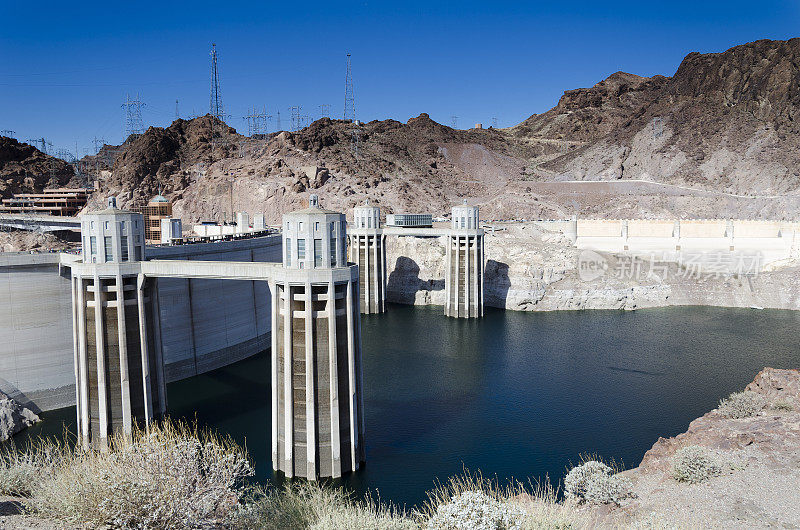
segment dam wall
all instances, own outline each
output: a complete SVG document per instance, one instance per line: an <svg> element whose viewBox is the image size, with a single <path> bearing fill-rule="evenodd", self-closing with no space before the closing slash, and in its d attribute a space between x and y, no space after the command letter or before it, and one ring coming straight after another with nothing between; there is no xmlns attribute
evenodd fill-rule
<svg viewBox="0 0 800 530"><path fill-rule="evenodd" d="M800 230L800 223L775 221L710 219L694 219L688 220L666 219L579 219L575 221L576 248L617 253L644 254L656 253L674 257L686 253L719 253L739 252L760 255L762 265L790 258L793 254L797 234Z"/></svg>
<svg viewBox="0 0 800 530"><path fill-rule="evenodd" d="M71 294L69 260L72 256L53 254L0 253L0 390L36 410L50 410L72 405L75 401ZM162 278L157 280L162 349L165 363L165 375L168 382L183 379L233 363L270 348L270 294L267 282ZM241 240L165 247L149 247L146 252L148 259L216 260L273 262L281 259L280 235Z"/></svg>

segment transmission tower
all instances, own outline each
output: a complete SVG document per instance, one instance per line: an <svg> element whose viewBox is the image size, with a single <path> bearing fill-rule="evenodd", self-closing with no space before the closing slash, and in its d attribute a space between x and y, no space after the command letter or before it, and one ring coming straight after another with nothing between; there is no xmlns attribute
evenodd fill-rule
<svg viewBox="0 0 800 530"><path fill-rule="evenodd" d="M455 115L452 115L451 118L451 125L453 129L457 129L458 127L458 119L459 117Z"/></svg>
<svg viewBox="0 0 800 530"><path fill-rule="evenodd" d="M212 42L211 61L211 84L210 107L210 114L219 120L224 121L224 113L219 84L218 67L218 58L216 48L216 44Z"/></svg>
<svg viewBox="0 0 800 530"><path fill-rule="evenodd" d="M276 131L279 132L282 130L281 122L280 113L277 109L276 112Z"/></svg>
<svg viewBox="0 0 800 530"><path fill-rule="evenodd" d="M41 152L45 154L49 154L52 150L52 143L47 141L43 138L36 138L28 139L28 143L38 148ZM51 149L48 152L48 146Z"/></svg>
<svg viewBox="0 0 800 530"><path fill-rule="evenodd" d="M55 157L63 160L69 163L74 163L76 160L76 158L70 150L61 148L63 149L56 150Z"/></svg>
<svg viewBox="0 0 800 530"><path fill-rule="evenodd" d="M330 104L323 104L319 106L320 110L320 117L323 118L329 118L330 116Z"/></svg>
<svg viewBox="0 0 800 530"><path fill-rule="evenodd" d="M11 138L15 138L14 133L15 135L15 131L11 130L0 130L0 136L3 136Z"/></svg>
<svg viewBox="0 0 800 530"><path fill-rule="evenodd" d="M143 134L144 130L143 122L141 112L141 108L146 105L141 102L138 93L135 99L131 99L130 94L126 94L126 99L121 106L126 112L126 125L125 129L126 135L126 139L132 135L139 135Z"/></svg>
<svg viewBox="0 0 800 530"><path fill-rule="evenodd" d="M175 101L175 118L176 120L180 119L179 106L179 101L177 98Z"/></svg>
<svg viewBox="0 0 800 530"><path fill-rule="evenodd" d="M247 120L248 126L248 135L251 136L263 134L267 134L267 120L272 118L266 114L266 106L261 110L253 108L248 115L243 118Z"/></svg>
<svg viewBox="0 0 800 530"><path fill-rule="evenodd" d="M498 121L497 117L493 117L492 120L492 127L496 129L497 127L498 129Z"/></svg>
<svg viewBox="0 0 800 530"><path fill-rule="evenodd" d="M94 155L98 154L103 145L105 145L105 140L102 138L93 137L92 143L94 148Z"/></svg>
<svg viewBox="0 0 800 530"><path fill-rule="evenodd" d="M351 65L351 56L348 52L346 62L345 97L343 119L355 121L356 120L355 105L354 92Z"/></svg>
<svg viewBox="0 0 800 530"><path fill-rule="evenodd" d="M299 131L301 127L301 117L300 112L302 108L301 106L292 106L287 109L291 112L291 127L293 132Z"/></svg>

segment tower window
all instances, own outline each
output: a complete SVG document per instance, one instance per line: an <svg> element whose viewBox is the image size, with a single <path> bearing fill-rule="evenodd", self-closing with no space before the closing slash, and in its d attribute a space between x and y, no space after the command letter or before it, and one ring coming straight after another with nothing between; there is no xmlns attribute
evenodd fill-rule
<svg viewBox="0 0 800 530"><path fill-rule="evenodd" d="M120 239L121 243L121 261L128 261L129 256L128 249L127 241L128 237L123 235Z"/></svg>
<svg viewBox="0 0 800 530"><path fill-rule="evenodd" d="M113 261L113 252L112 237L106 235L104 238L105 258L105 262L109 262Z"/></svg>
<svg viewBox="0 0 800 530"><path fill-rule="evenodd" d="M305 243L306 243L305 239L298 239L297 242L297 256L299 261L304 261L305 259Z"/></svg>
<svg viewBox="0 0 800 530"><path fill-rule="evenodd" d="M322 239L314 239L314 259L315 267L321 267L323 259L322 252Z"/></svg>

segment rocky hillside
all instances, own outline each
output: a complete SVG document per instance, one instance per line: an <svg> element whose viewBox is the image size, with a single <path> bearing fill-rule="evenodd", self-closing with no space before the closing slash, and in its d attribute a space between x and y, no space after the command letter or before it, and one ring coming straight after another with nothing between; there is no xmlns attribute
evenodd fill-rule
<svg viewBox="0 0 800 530"><path fill-rule="evenodd" d="M67 184L74 176L74 169L65 161L45 154L34 147L11 138L0 136L0 198L6 198L15 193L32 192L40 191L45 187L52 184L61 185Z"/></svg>
<svg viewBox="0 0 800 530"><path fill-rule="evenodd" d="M540 162L532 171L537 178L608 179L645 179L683 184L743 194L778 194L796 191L800 185L800 46L800 38L787 41L763 40L734 47L722 53L691 53L685 57L674 76L646 78L618 72L591 88L566 91L556 107L543 114L532 116L511 130L515 137L534 143L556 140L570 141L568 147Z"/></svg>
<svg viewBox="0 0 800 530"><path fill-rule="evenodd" d="M800 129L800 38L787 41L759 41L711 54L689 53L673 77L655 76L650 79L618 71L593 87L567 91L556 106L509 129L453 130L422 114L403 123L393 120L373 121L359 126L340 120L320 119L302 130L249 138L207 115L190 121L178 120L166 128L153 128L122 146L101 194L119 194L124 204L142 201L159 192L175 200L177 213L188 223L203 218L229 218L231 211L265 212L268 222L276 223L282 213L301 204L313 189L329 207L347 209L368 197L387 211L428 211L439 215L464 198L481 205L483 218L563 218L572 215L615 217L725 217L792 218L800 205ZM570 180L614 182L612 187L575 186ZM640 178L663 186L639 183Z"/></svg>

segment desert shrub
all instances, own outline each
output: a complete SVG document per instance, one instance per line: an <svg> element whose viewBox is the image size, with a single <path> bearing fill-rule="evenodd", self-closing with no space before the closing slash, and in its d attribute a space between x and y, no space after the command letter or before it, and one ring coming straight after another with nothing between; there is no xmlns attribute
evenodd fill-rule
<svg viewBox="0 0 800 530"><path fill-rule="evenodd" d="M54 439L45 439L29 444L22 448L18 448L12 444L4 445L0 451L0 495L29 497L34 486L60 466L62 462L70 456L72 452L68 445Z"/></svg>
<svg viewBox="0 0 800 530"><path fill-rule="evenodd" d="M107 452L75 450L45 477L33 485L28 506L42 516L85 524L129 528L201 528L215 526L236 506L243 491L243 479L254 473L245 452L228 439L197 431L185 425L166 422L159 427L152 427L149 433L137 432L130 438L123 436L114 437Z"/></svg>
<svg viewBox="0 0 800 530"><path fill-rule="evenodd" d="M340 490L308 483L298 483L282 489L256 490L231 517L227 526L235 530L255 529L274 530L298 530L302 529L329 530L364 528L379 530L416 530L420 527L403 513L390 506L384 506L369 500L355 502L350 494Z"/></svg>
<svg viewBox="0 0 800 530"><path fill-rule="evenodd" d="M586 502L593 504L621 504L622 500L629 498L633 496L633 484L628 478L618 474L607 475L606 473L601 475L597 475L588 481L584 498Z"/></svg>
<svg viewBox="0 0 800 530"><path fill-rule="evenodd" d="M754 416L764 409L766 405L766 399L761 395L751 391L744 391L730 394L727 398L722 399L719 404L718 410L724 417L732 419L739 419Z"/></svg>
<svg viewBox="0 0 800 530"><path fill-rule="evenodd" d="M719 465L702 447L695 445L691 445L678 449L672 459L672 475L678 482L698 483L719 474L721 470Z"/></svg>
<svg viewBox="0 0 800 530"><path fill-rule="evenodd" d="M612 474L612 469L604 463L598 461L590 460L572 468L567 474L564 480L564 494L567 499L584 500L589 482L599 476L607 476Z"/></svg>
<svg viewBox="0 0 800 530"><path fill-rule="evenodd" d="M502 501L481 491L464 491L451 498L449 502L439 505L435 513L427 522L426 529L431 530L445 529L450 530L470 529L481 530L521 530L525 513L519 507L508 501Z"/></svg>
<svg viewBox="0 0 800 530"><path fill-rule="evenodd" d="M790 412L795 409L794 404L787 400L777 400L772 406L772 408L779 411L783 411Z"/></svg>
<svg viewBox="0 0 800 530"><path fill-rule="evenodd" d="M564 493L566 499L578 502L586 502L594 504L619 504L623 500L633 496L633 485L629 479L619 474L615 474L613 468L601 462L594 460L588 460L568 471L564 481Z"/></svg>

